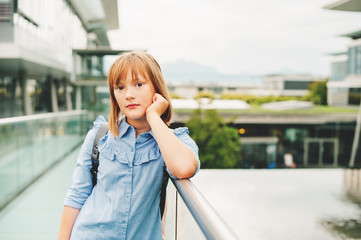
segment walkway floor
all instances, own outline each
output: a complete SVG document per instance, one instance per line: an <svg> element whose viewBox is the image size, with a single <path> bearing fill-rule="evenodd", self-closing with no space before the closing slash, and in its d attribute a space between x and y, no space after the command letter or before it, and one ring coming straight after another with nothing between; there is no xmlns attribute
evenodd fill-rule
<svg viewBox="0 0 361 240"><path fill-rule="evenodd" d="M57 238L63 206L63 200L67 189L71 182L71 178L72 174L80 147L72 152L54 168L53 168L27 189L15 200L0 212L0 239L13 240L42 240L57 239Z"/></svg>

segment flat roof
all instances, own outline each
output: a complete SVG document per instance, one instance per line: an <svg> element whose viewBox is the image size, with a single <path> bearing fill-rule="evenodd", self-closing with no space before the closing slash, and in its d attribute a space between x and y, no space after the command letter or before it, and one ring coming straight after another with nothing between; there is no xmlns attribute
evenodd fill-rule
<svg viewBox="0 0 361 240"><path fill-rule="evenodd" d="M337 52L327 54L330 56L338 56L345 55L349 54L345 51L341 52Z"/></svg>
<svg viewBox="0 0 361 240"><path fill-rule="evenodd" d="M353 39L357 39L361 38L361 30L356 31L351 33L340 35L343 37L348 37ZM360 4L361 6L361 1Z"/></svg>
<svg viewBox="0 0 361 240"><path fill-rule="evenodd" d="M335 10L346 11L361 12L361 5L359 0L340 0L330 4L323 7L325 9Z"/></svg>
<svg viewBox="0 0 361 240"><path fill-rule="evenodd" d="M233 114L221 114L225 120L232 119L233 124L254 125L315 125L319 125L339 123L352 123L356 121L357 117L357 113L344 113L336 114L338 113L328 114L314 114L310 115L298 114L249 114L245 113ZM184 122L188 120L192 114L191 112L181 112L175 111L172 122Z"/></svg>
<svg viewBox="0 0 361 240"><path fill-rule="evenodd" d="M119 50L103 47L103 48L85 49L73 49L73 54L84 55L96 55L100 56L109 55L117 55L121 54L125 52L129 52L133 50Z"/></svg>

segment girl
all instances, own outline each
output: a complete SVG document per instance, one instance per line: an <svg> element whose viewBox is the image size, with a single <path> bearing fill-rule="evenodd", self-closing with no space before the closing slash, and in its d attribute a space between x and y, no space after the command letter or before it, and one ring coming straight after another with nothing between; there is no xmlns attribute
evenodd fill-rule
<svg viewBox="0 0 361 240"><path fill-rule="evenodd" d="M111 104L111 108L109 120L109 132L98 142L99 154L98 182L93 189L90 171L92 147L98 129L105 119L101 116L96 119L93 129L88 132L80 152L73 176L73 181L67 192L65 200L59 235L59 239L162 239L161 219L159 205L164 163L171 177L180 179L192 177L199 169L198 149L195 143L189 136L186 128L178 128L172 131L168 127L172 112L169 95L159 65L150 54L140 51L122 54L112 65L108 76Z"/></svg>

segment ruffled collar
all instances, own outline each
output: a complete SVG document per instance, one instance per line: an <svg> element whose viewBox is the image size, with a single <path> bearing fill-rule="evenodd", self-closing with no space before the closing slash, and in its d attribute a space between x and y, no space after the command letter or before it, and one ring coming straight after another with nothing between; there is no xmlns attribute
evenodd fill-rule
<svg viewBox="0 0 361 240"><path fill-rule="evenodd" d="M126 117L125 117L121 119L121 121L120 125L118 129L119 135L119 137L122 137L127 132L129 128L131 128L135 130L134 127L128 124L127 119ZM142 133L143 134L150 134L154 139L154 135L152 129L148 132Z"/></svg>

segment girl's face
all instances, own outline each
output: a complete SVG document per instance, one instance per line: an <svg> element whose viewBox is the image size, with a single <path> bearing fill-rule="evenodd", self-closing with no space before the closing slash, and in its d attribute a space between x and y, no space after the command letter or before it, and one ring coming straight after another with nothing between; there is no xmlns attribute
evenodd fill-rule
<svg viewBox="0 0 361 240"><path fill-rule="evenodd" d="M127 123L133 126L139 123L146 121L146 116L145 116L147 108L153 103L153 98L155 91L153 85L142 76L138 74L137 78L133 78L131 70L128 70L127 76L125 80L119 82L118 86L114 86L114 95L121 112L127 117Z"/></svg>

